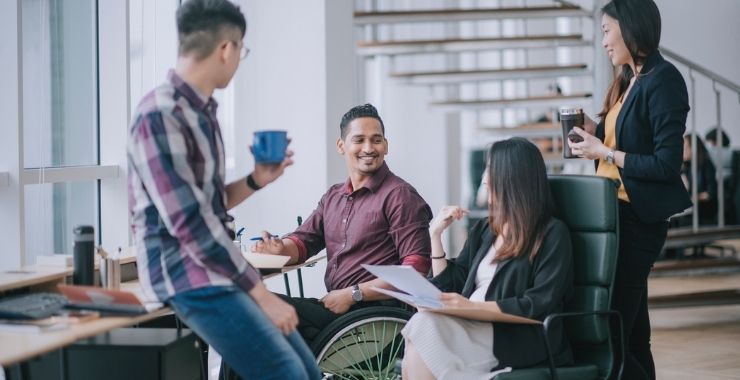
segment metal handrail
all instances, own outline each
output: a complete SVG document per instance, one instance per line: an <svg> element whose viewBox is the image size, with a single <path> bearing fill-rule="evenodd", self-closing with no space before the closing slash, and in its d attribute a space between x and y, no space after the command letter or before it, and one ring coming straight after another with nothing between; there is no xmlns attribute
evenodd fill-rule
<svg viewBox="0 0 740 380"><path fill-rule="evenodd" d="M697 156L696 138L696 129L695 106L696 87L694 73L697 73L702 75L712 82L712 86L715 94L716 103L718 138L718 150L716 166L716 178L718 187L717 200L717 226L724 227L725 223L724 216L724 168L722 164L722 135L723 131L721 119L721 115L720 92L717 88L717 83L737 93L740 102L740 85L736 84L716 73L672 51L661 46L659 50L664 55L689 69L689 77L691 85L691 105L692 113L691 142L692 158ZM698 209L698 196L696 186L692 184L691 194L692 204L692 227L693 231L697 231L699 226ZM697 161L693 158L690 169L694 184L697 184Z"/></svg>
<svg viewBox="0 0 740 380"><path fill-rule="evenodd" d="M736 84L729 80L713 72L705 67L694 62L662 46L660 46L659 51L664 55L682 64L720 84L740 94L740 85Z"/></svg>

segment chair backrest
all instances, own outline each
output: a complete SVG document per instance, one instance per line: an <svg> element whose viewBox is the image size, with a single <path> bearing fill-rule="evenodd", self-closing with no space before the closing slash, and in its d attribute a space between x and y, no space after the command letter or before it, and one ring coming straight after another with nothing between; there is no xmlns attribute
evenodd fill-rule
<svg viewBox="0 0 740 380"><path fill-rule="evenodd" d="M618 206L616 181L594 176L560 175L548 177L556 206L556 216L567 224L570 230L574 256L574 278L575 292L572 298L566 306L566 312L600 311L610 309L611 292L617 260L618 248ZM602 376L611 372L613 365L613 352L607 317L585 317L567 320L565 327L568 338L572 346L576 363L588 363L597 365Z"/></svg>

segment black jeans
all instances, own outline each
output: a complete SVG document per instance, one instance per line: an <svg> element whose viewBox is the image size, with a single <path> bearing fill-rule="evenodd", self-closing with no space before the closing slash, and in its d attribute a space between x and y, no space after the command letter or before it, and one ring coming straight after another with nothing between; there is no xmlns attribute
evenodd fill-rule
<svg viewBox="0 0 740 380"><path fill-rule="evenodd" d="M641 222L632 209L630 204L620 201L619 206L620 228L619 251L615 281L612 298L612 308L620 312L623 322L626 354L625 363L624 379L655 379L655 367L650 348L650 338L651 332L647 301L647 277L665 242L668 225L667 221L652 223Z"/></svg>

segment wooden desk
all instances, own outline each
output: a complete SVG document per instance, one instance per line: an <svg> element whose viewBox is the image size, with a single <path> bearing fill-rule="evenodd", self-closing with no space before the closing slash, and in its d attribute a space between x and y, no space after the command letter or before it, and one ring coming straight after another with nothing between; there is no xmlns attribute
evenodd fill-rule
<svg viewBox="0 0 740 380"><path fill-rule="evenodd" d="M25 361L37 356L69 345L80 339L86 338L118 328L130 326L172 313L169 308L164 307L158 310L146 314L135 316L102 317L94 320L70 325L62 330L42 332L0 332L0 365L7 366ZM35 266L16 271L8 271L0 273L0 291L6 291L19 288L31 287L35 290L56 291L56 285L64 282L67 276L71 275L72 269L67 268ZM122 290L140 293L138 281L130 283L122 284Z"/></svg>
<svg viewBox="0 0 740 380"><path fill-rule="evenodd" d="M63 330L37 333L18 333L0 332L0 365L7 366L27 360L39 355L67 346L80 339L86 338L118 328L130 326L172 313L169 308L163 308L156 311L135 317L103 317L90 321L71 325Z"/></svg>
<svg viewBox="0 0 740 380"><path fill-rule="evenodd" d="M158 310L138 316L132 316L102 317L98 319L78 324L73 324L63 330L33 333L0 332L0 365L7 366L19 363L45 353L70 345L80 339L86 338L118 328L134 325L173 313L167 306ZM72 274L72 269L67 268L34 266L15 271L8 271L0 273L0 292L25 287L32 287L43 290L53 291L58 283L63 283L66 277ZM313 265L326 257L322 256L307 261L301 264L284 267L278 271L264 275L265 279ZM138 281L121 284L121 290L141 294Z"/></svg>

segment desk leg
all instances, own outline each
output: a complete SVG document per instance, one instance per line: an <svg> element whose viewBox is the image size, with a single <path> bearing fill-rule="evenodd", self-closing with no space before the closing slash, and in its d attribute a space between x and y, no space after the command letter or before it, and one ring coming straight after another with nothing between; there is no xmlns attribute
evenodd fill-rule
<svg viewBox="0 0 740 380"><path fill-rule="evenodd" d="M301 268L298 268L297 271L298 280L299 292L300 298L305 298L304 296L304 292L302 276Z"/></svg>
<svg viewBox="0 0 740 380"><path fill-rule="evenodd" d="M27 380L31 379L30 374L30 365L28 360L21 363L20 364L20 379L23 380Z"/></svg>
<svg viewBox="0 0 740 380"><path fill-rule="evenodd" d="M287 273L283 273L284 280L286 292L287 297L291 297L291 292L289 283L289 279Z"/></svg>

